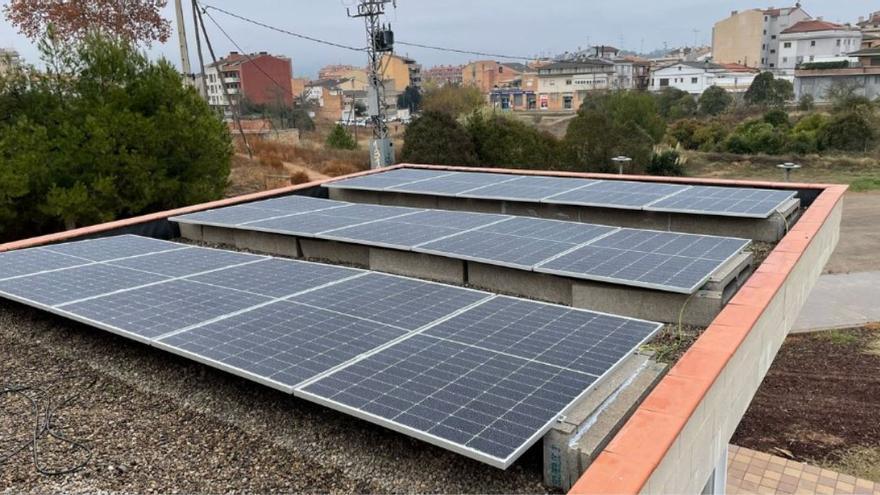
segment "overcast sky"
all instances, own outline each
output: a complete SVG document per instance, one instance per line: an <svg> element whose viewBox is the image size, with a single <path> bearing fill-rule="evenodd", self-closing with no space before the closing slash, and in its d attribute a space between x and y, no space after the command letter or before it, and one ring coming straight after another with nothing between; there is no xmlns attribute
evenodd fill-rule
<svg viewBox="0 0 880 495"><path fill-rule="evenodd" d="M515 56L551 55L597 44L608 44L636 51L649 51L666 46L671 47L711 43L712 23L729 15L731 10L788 5L781 3L764 5L746 0L727 1L707 0L515 0L398 0L397 9L389 6L387 20L392 23L397 40ZM204 0L203 4L216 6L291 31L355 46L364 46L365 38L362 20L346 18L346 6L354 4L354 0ZM333 63L365 64L364 54L301 40L235 19L215 11L210 11L215 19L244 50L283 54L292 57L295 77L315 77L319 67ZM801 3L812 16L838 22L852 22L880 7L876 0L805 0ZM463 63L479 57L398 45L396 52L413 57L425 66L448 63ZM34 44L18 34L4 19L0 28L0 45L15 48L28 62L38 62ZM175 35L166 45L154 45L149 51L153 57L164 56L179 64L179 53ZM235 49L207 18L210 35L218 55ZM192 19L187 15L188 36L193 37ZM168 18L174 17L170 5L165 13ZM191 50L195 64L195 49L192 41Z"/></svg>

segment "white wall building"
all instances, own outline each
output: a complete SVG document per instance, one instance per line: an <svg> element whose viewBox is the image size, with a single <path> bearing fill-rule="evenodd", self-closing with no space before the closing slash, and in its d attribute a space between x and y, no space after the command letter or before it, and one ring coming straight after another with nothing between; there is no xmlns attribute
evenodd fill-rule
<svg viewBox="0 0 880 495"><path fill-rule="evenodd" d="M811 20L800 22L783 31L778 38L780 42L778 68L787 75L793 75L795 67L803 63L816 62L845 56L849 53L859 49L862 37L861 31L853 27L828 22L820 20Z"/></svg>
<svg viewBox="0 0 880 495"><path fill-rule="evenodd" d="M716 64L709 62L691 62L681 61L652 71L649 89L653 91L660 91L668 87L673 87L698 96L710 86L719 86L730 92L745 92L759 72L755 70L736 64Z"/></svg>
<svg viewBox="0 0 880 495"><path fill-rule="evenodd" d="M798 2L794 7L784 8L771 8L763 10L764 18L764 23L761 58L761 68L775 72L779 68L780 54L780 36L782 32L802 21L809 20L811 17L801 7Z"/></svg>

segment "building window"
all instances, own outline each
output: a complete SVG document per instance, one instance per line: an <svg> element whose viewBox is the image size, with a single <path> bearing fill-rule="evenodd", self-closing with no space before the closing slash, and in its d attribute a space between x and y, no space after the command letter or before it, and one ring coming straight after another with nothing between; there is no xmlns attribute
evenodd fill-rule
<svg viewBox="0 0 880 495"><path fill-rule="evenodd" d="M841 39L837 39L836 42L836 46L841 46Z"/></svg>
<svg viewBox="0 0 880 495"><path fill-rule="evenodd" d="M770 68L774 68L775 66L775 64L774 63L770 63L769 66Z"/></svg>
<svg viewBox="0 0 880 495"><path fill-rule="evenodd" d="M788 59L787 57L783 57L782 60L783 63L787 63Z"/></svg>
<svg viewBox="0 0 880 495"><path fill-rule="evenodd" d="M770 52L770 54L775 54L776 52L776 50L775 49L771 49Z"/></svg>
<svg viewBox="0 0 880 495"><path fill-rule="evenodd" d="M696 77L692 77L691 80L691 84L697 84L698 82L698 78Z"/></svg>
<svg viewBox="0 0 880 495"><path fill-rule="evenodd" d="M816 42L815 40L811 40L811 45L809 46L814 47L816 46Z"/></svg>
<svg viewBox="0 0 880 495"><path fill-rule="evenodd" d="M667 78L660 78L659 81L659 86L661 87L665 87L669 86L669 79Z"/></svg>
<svg viewBox="0 0 880 495"><path fill-rule="evenodd" d="M766 50L766 44L762 44L762 50Z"/></svg>
<svg viewBox="0 0 880 495"><path fill-rule="evenodd" d="M565 82L566 85L572 85L572 81L571 79L567 79Z"/></svg>
<svg viewBox="0 0 880 495"><path fill-rule="evenodd" d="M571 96L564 96L563 99L563 105L565 109L571 109L573 106L573 97Z"/></svg>
<svg viewBox="0 0 880 495"><path fill-rule="evenodd" d="M791 48L791 43L789 42L785 42L783 45L784 48Z"/></svg>
<svg viewBox="0 0 880 495"><path fill-rule="evenodd" d="M761 60L761 64L764 64L765 63L765 59L763 57Z"/></svg>
<svg viewBox="0 0 880 495"><path fill-rule="evenodd" d="M778 37L775 35L771 35L771 39L774 40Z"/></svg>

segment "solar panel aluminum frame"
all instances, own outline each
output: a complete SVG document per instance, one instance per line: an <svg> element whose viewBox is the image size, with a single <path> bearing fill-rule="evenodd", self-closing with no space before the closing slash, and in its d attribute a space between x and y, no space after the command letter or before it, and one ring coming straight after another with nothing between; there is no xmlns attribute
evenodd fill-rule
<svg viewBox="0 0 880 495"><path fill-rule="evenodd" d="M199 220L193 220L186 217L190 214L171 217L167 219L172 222L191 225L217 227L220 228L238 228L246 226L251 223L288 217L311 213L317 213L332 210L346 206L349 204L339 204L341 205L316 210L291 213L286 213L264 209L270 216L256 220L234 224L230 223ZM247 207L248 204L232 205ZM214 210L206 210L203 212L192 212L195 213L202 213ZM249 208L258 209L262 208L250 206Z"/></svg>
<svg viewBox="0 0 880 495"><path fill-rule="evenodd" d="M644 211L671 213L694 214L699 215L728 217L737 218L745 218L766 219L773 215L774 212L778 212L780 210L772 210L768 215L755 214L736 212L727 212L715 210L703 210L680 208L666 208L654 206L654 204L669 198L668 196L652 202L644 206ZM782 205L792 200L797 195L797 191L792 191L788 197L778 204Z"/></svg>
<svg viewBox="0 0 880 495"><path fill-rule="evenodd" d="M444 449L503 470L509 467L551 429L557 422L561 420L580 402L588 396L634 354L627 353L601 375L596 378L593 383L567 404L556 418L552 419L539 429L518 448L506 458L495 457L465 446L381 417L377 415L304 391L305 387L338 370L333 370L302 384L295 388L293 393L295 397L310 401L337 411L417 439ZM637 350L654 337L664 325L660 323L590 310L582 310L593 313L654 324L655 328L633 348ZM389 344L364 355L347 364L353 364L394 344ZM419 334L455 315L439 320L407 336ZM542 302L547 305L561 307L570 310L578 308ZM473 305L477 306L499 296L495 295ZM523 356L518 359L529 360ZM576 374L584 372L571 371ZM530 360L537 363L542 361ZM489 351L504 355L496 351Z"/></svg>
<svg viewBox="0 0 880 495"><path fill-rule="evenodd" d="M710 273L702 278L700 282L696 283L688 288L682 288L659 284L644 282L626 280L612 277L593 275L585 276L585 274L561 270L544 268L541 266L557 258L551 258L535 266L534 271L539 273L543 273L584 280L603 282L619 285L623 285L655 290L684 294L688 295L693 294L709 280L715 272ZM744 243L741 249L719 262L718 267L722 267L726 265L733 259L743 252L752 242L747 239L742 239ZM722 236L716 236L701 234L693 234L701 237L720 238L727 238ZM593 241L590 243L582 244L571 250L574 251L583 247L588 247ZM665 231L644 229L638 229L650 232L669 233Z"/></svg>
<svg viewBox="0 0 880 495"><path fill-rule="evenodd" d="M575 182L579 180L588 180L592 182L567 189L563 191L559 191L535 200L525 199L521 197L511 196L504 196L503 194L491 195L479 195L480 190L497 184L486 186L480 186L476 188L456 194L455 197L480 200L501 201L535 203L543 203L545 199L551 198L557 195L587 188L600 182L600 181L592 179L581 179L573 178L572 181ZM525 178L530 176L521 176Z"/></svg>
<svg viewBox="0 0 880 495"><path fill-rule="evenodd" d="M341 227L334 227L323 231L311 233L305 232L296 232L286 231L276 228L255 226L254 223L261 222L269 219L265 219L253 222L231 226L227 224L219 227L259 232L322 240L334 240L324 234L336 230L369 224L386 220L391 220L396 219L417 213L424 209L415 209L418 211L412 211L389 217L372 219ZM323 214L325 210L320 211L306 212L278 217L273 217L272 219L285 218L308 214ZM393 249L399 249L397 246ZM385 206L383 205L374 205L377 206ZM351 203L356 205L359 203ZM334 207L329 210L334 210ZM362 242L358 241L359 245ZM194 223L198 225L201 223Z"/></svg>

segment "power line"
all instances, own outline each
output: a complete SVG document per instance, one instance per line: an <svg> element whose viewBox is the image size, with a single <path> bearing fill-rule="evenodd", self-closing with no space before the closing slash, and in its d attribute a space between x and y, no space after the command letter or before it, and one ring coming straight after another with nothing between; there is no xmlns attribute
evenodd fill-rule
<svg viewBox="0 0 880 495"><path fill-rule="evenodd" d="M366 51L368 48L360 48L342 44L305 35L274 26L231 12L227 10L202 3L204 10L212 9L227 15L252 24L268 29L302 39L340 48L356 51ZM445 47L429 45L418 43L399 41L395 41L396 44L419 48L455 53L490 57L503 59L524 60L532 60L536 57L508 55L477 51Z"/></svg>
<svg viewBox="0 0 880 495"><path fill-rule="evenodd" d="M441 47L401 41L396 41L396 44L427 49L456 53L483 56L504 59L527 60L532 60L536 57L527 57L508 55L498 54L483 52Z"/></svg>
<svg viewBox="0 0 880 495"><path fill-rule="evenodd" d="M210 5L202 4L203 8L207 11L209 9L215 10L222 13L240 20L278 32L302 39L318 43L354 51L363 52L367 49L363 47L355 47L309 36L272 26L262 22L236 14L224 9Z"/></svg>

